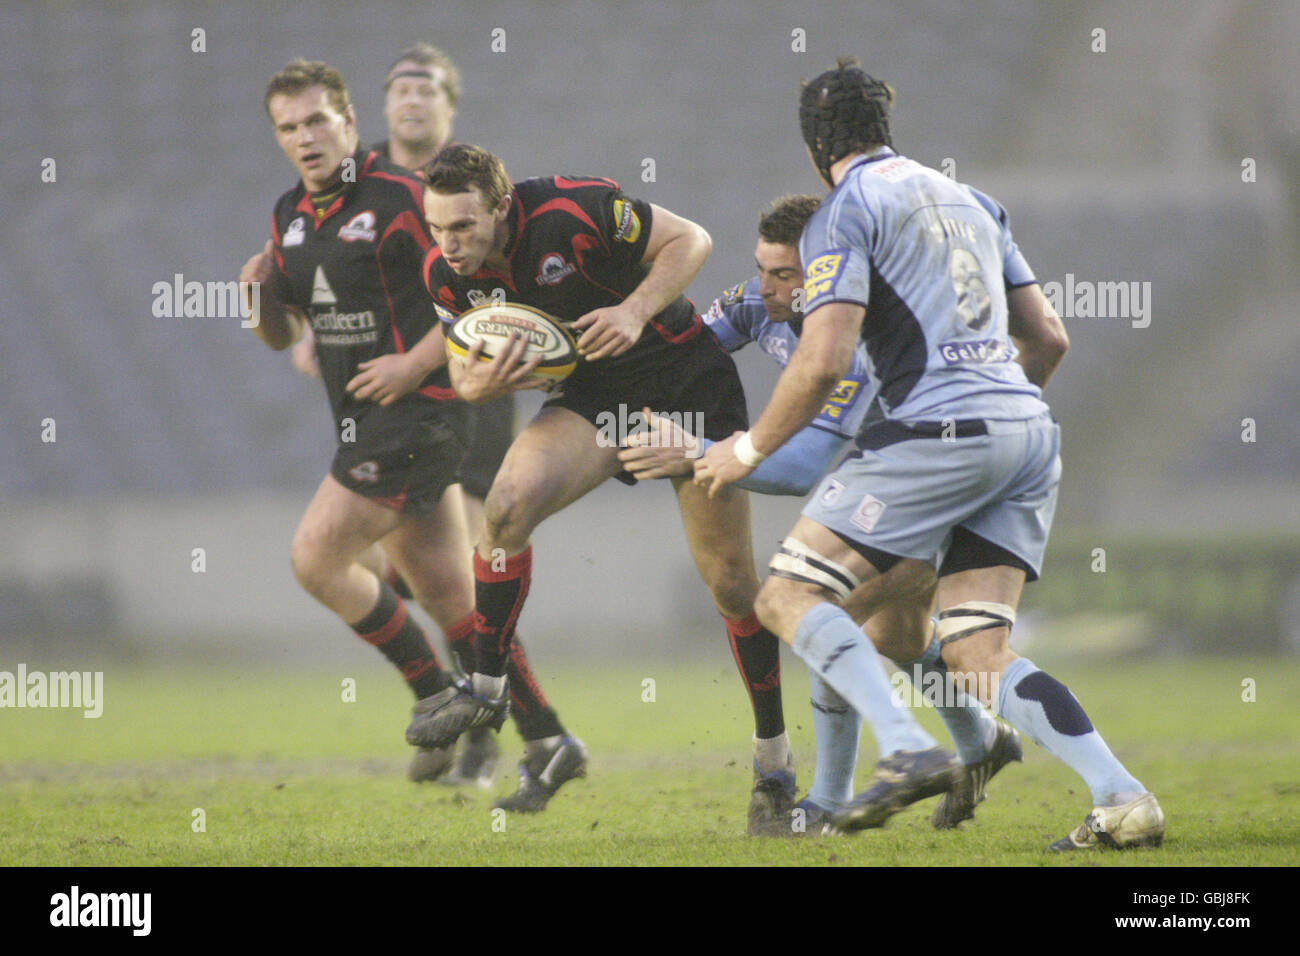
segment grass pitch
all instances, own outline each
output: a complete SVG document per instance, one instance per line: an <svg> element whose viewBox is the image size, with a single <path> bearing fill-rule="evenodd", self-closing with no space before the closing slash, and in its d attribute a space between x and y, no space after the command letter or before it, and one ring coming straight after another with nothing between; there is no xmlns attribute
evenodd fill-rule
<svg viewBox="0 0 1300 956"><path fill-rule="evenodd" d="M1002 771L974 820L955 832L936 832L929 826L930 800L903 812L884 829L849 838L751 839L744 832L750 778L749 705L733 668L720 662L546 669L539 675L564 722L592 751L590 776L566 785L543 815L493 818L491 800L513 790L521 745L510 724L502 734L503 764L493 792L411 784L403 776L410 751L402 741L410 698L387 669L280 674L268 670L107 668L102 717L91 720L71 710L0 710L0 865L90 866L355 865L910 865L1090 867L1296 865L1300 858L1300 670L1293 659L1232 659L1109 664L1057 663L1039 654L1035 659L1070 685L1120 758L1160 799L1170 825L1163 849L1059 857L1043 852L1047 844L1080 823L1091 804L1074 773L1028 742L1025 762ZM784 698L803 791L811 782L813 741L803 666L787 657ZM857 782L863 783L876 756L865 732ZM947 740L935 713L925 710L921 719L942 742ZM356 702L343 701L346 678L356 679ZM1254 680L1254 701L1244 700L1246 679Z"/></svg>

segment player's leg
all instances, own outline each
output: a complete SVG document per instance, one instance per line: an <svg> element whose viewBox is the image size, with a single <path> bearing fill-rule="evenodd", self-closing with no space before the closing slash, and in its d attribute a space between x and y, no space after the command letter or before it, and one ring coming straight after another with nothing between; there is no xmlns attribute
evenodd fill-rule
<svg viewBox="0 0 1300 956"><path fill-rule="evenodd" d="M856 621L872 614L864 628L879 652L896 663L907 675L916 691L909 698L933 707L944 723L955 744L959 761L970 770L971 788L955 788L941 798L932 818L936 828L949 829L972 817L974 804L983 799L986 781L1009 762L1021 760L1022 754L1019 738L1011 727L997 721L975 696L967 694L952 681L940 655L938 643L933 639L935 620L932 616L937 584L931 568L918 562L911 580L897 580L893 593L879 586L881 577L856 589L845 608ZM917 600L897 601L895 597L914 595ZM844 773L834 776L837 783ZM839 766L831 763L832 773Z"/></svg>
<svg viewBox="0 0 1300 956"><path fill-rule="evenodd" d="M429 697L451 683L427 638L394 590L356 560L374 544L400 526L402 514L343 487L332 475L326 475L299 523L291 549L291 559L298 581L314 597L341 617L362 639L378 649L401 674L416 698ZM409 772L414 780L434 779L448 767L450 754L428 752L418 755Z"/></svg>
<svg viewBox="0 0 1300 956"><path fill-rule="evenodd" d="M1163 815L1155 799L1113 754L1069 688L1010 649L1009 638L1026 572L1020 567L998 566L969 570L942 577L939 588L939 641L947 668L969 693L976 694L1005 719L1075 770L1088 784L1096 810L1079 829L1052 846L1056 850L1102 845L1159 845L1164 833Z"/></svg>
<svg viewBox="0 0 1300 956"><path fill-rule="evenodd" d="M713 499L686 477L673 480L692 557L723 618L732 652L751 702L755 723L753 743L755 784L748 824L751 835L775 829L788 834L795 787L794 765L783 716L779 644L775 636L758 622L752 607L759 585L753 556L748 495L731 486Z"/></svg>
<svg viewBox="0 0 1300 956"><path fill-rule="evenodd" d="M872 642L840 605L864 582L899 595L891 614L900 622L917 621L928 608L928 588L908 593L909 583L924 579L928 564L852 544L806 515L800 519L771 564L772 572L760 591L757 603L758 617L795 650L817 676L828 684L868 722L877 738L881 757L868 789L834 817L837 823L853 829L883 825L889 816L916 800L947 791L959 781L959 769L897 697ZM872 617L884 620L879 610Z"/></svg>
<svg viewBox="0 0 1300 956"><path fill-rule="evenodd" d="M541 521L579 498L620 470L616 449L599 446L595 426L568 409L546 406L513 442L485 502L485 529L474 555L477 615L472 693L444 693L441 699L422 702L422 711L408 730L408 741L428 746L445 746L470 727L491 724L499 727L506 708L506 677L513 634L531 583L531 533Z"/></svg>
<svg viewBox="0 0 1300 956"><path fill-rule="evenodd" d="M585 776L588 754L582 742L566 730L547 698L533 670L518 633L512 639L507 673L511 716L524 743L524 758L519 765L519 785L514 793L496 801L493 806L513 812L540 812L560 787L570 779ZM495 764L496 740L488 727L474 728L462 738L462 751L455 770L462 778L483 780L489 762ZM463 497L466 520L476 541L484 532L483 500L467 492ZM458 628L459 637L454 643L457 653L472 662L474 629L471 616L468 628Z"/></svg>

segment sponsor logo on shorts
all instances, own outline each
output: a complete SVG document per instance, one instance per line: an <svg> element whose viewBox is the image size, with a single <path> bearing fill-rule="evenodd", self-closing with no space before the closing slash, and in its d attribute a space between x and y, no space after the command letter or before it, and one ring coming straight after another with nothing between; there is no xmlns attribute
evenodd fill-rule
<svg viewBox="0 0 1300 956"><path fill-rule="evenodd" d="M552 253L545 256L541 261L538 274L536 280L539 285L556 285L577 271L575 265L567 262L560 253Z"/></svg>
<svg viewBox="0 0 1300 956"><path fill-rule="evenodd" d="M631 201L616 198L613 205L614 218L617 224L614 240L632 244L636 243L641 233L641 224Z"/></svg>
<svg viewBox="0 0 1300 956"><path fill-rule="evenodd" d="M871 494L866 494L850 519L852 524L867 533L873 531L886 507L885 503Z"/></svg>
<svg viewBox="0 0 1300 956"><path fill-rule="evenodd" d="M377 234L375 228L375 215L373 211L367 210L353 217L348 223L341 227L338 234L339 238L348 241L374 241Z"/></svg>
<svg viewBox="0 0 1300 956"><path fill-rule="evenodd" d="M380 469L377 461L369 460L358 465L349 470L350 477L357 482L374 484L378 482Z"/></svg>
<svg viewBox="0 0 1300 956"><path fill-rule="evenodd" d="M810 302L820 296L832 292L840 274L846 256L849 250L845 248L837 248L829 251L813 259L806 268L804 287L806 302Z"/></svg>
<svg viewBox="0 0 1300 956"><path fill-rule="evenodd" d="M303 244L305 237L305 219L301 216L297 216L289 225L282 239L282 247L296 246Z"/></svg>
<svg viewBox="0 0 1300 956"><path fill-rule="evenodd" d="M824 506L829 506L837 502L846 489L846 485L842 482L836 479L829 479L820 497L820 503Z"/></svg>

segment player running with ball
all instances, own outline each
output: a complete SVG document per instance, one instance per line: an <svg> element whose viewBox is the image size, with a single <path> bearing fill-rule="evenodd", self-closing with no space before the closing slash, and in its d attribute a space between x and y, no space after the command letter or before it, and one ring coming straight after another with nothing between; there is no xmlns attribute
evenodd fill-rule
<svg viewBox="0 0 1300 956"><path fill-rule="evenodd" d="M1159 845L1166 825L1156 798L1118 762L1068 688L1009 649L1009 636L1022 586L1039 573L1060 479L1059 433L1040 392L1068 346L1064 329L1011 238L1005 211L988 197L893 152L887 127L892 91L847 60L804 86L799 119L813 162L832 192L806 228L801 242L808 310L800 345L754 429L711 447L696 467L696 481L716 494L745 477L813 419L863 343L883 420L860 430L858 452L823 482L776 557L758 600L759 617L862 715L887 707L889 693L871 645L841 606L859 586L937 574L938 626L913 629L911 656L937 658L983 703L1071 766L1088 784L1095 806L1082 825L1052 845L1053 850ZM874 787L833 818L841 827L871 826L903 799ZM898 794L927 768L903 754L895 766ZM920 600L900 592L899 601L920 610ZM928 621L928 604L913 620Z"/></svg>
<svg viewBox="0 0 1300 956"><path fill-rule="evenodd" d="M703 414L705 437L724 438L747 421L743 390L733 362L710 334L682 293L706 260L712 244L703 228L664 209L626 197L610 179L552 177L511 184L499 159L474 146L448 147L427 168L426 212L436 245L426 257L426 283L445 320L492 298L534 306L572 326L583 360L512 445L485 502L486 530L476 549L477 661L471 687L447 689L424 702L408 733L409 742L443 747L474 726L498 725L505 713L507 685L504 665L531 580L531 533L538 524L623 470L616 445L599 440L598 419L648 407L666 413ZM751 547L747 496L734 488L711 498L684 477L673 483L693 555L731 638L755 711L756 787L751 803L751 830L772 811L772 791L786 789L794 770L781 707L778 644L752 614L758 583ZM521 342L492 361L452 362L452 381L469 402L484 401L520 385L532 371Z"/></svg>

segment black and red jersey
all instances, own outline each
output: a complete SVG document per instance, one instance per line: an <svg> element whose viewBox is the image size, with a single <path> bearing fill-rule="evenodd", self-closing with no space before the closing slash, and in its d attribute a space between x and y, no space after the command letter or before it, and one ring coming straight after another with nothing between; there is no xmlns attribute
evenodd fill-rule
<svg viewBox="0 0 1300 956"><path fill-rule="evenodd" d="M358 374L359 364L384 354L406 352L437 326L438 317L420 279L421 258L432 243L423 212L423 185L414 176L371 151L360 150L352 156L357 174L328 208L318 214L301 182L278 200L271 225L278 273L273 293L283 303L300 307L307 313L313 331L319 365L337 425L377 407L373 402L358 400L347 394L346 383ZM445 366L430 374L415 392L398 402L447 401L454 398Z"/></svg>
<svg viewBox="0 0 1300 956"><path fill-rule="evenodd" d="M622 303L637 287L650 269L642 260L652 227L652 206L629 197L609 178L533 178L514 184L507 223L510 234L504 251L510 269L501 274L485 266L472 276L458 276L443 260L440 248L432 245L424 256L424 281L445 322L467 309L496 299L533 306L568 324L593 310ZM636 345L622 355L580 365L568 382L573 386L586 380L669 362L674 348L698 337L703 326L692 303L680 295L648 323Z"/></svg>

